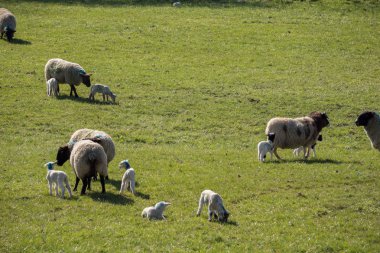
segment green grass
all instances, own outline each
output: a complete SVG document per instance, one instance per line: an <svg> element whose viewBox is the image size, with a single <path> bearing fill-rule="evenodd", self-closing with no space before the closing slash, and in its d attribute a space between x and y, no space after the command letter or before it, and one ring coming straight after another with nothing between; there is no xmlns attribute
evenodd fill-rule
<svg viewBox="0 0 380 253"><path fill-rule="evenodd" d="M366 110L379 111L380 43L380 5L375 1L253 1L243 4L229 3L184 3L183 8L173 8L169 3L144 1L71 1L68 5L57 1L0 1L0 5L9 9L17 16L18 23L15 44L0 40L0 177L2 188L0 192L0 252L186 252L190 251L233 252L380 252L380 153L372 149L363 129L353 125L357 115ZM75 130L85 127L107 131L115 141L117 154L109 166L110 181L106 183L107 194L100 194L100 182L94 182L93 191L84 197L76 193L70 201L49 196L43 163L54 160L58 146L66 143ZM256 144L265 138L264 132L267 120L275 116L298 117L315 110L326 111L330 118L331 126L323 130L324 141L317 145L318 157L305 161L293 157L291 150L279 150L285 161L262 163L257 162ZM99 94L95 103L87 102L89 89L82 84L77 89L80 99L70 99L68 85L61 85L61 95L58 99L47 97L43 71L47 60L56 57L79 63L92 75L92 82L108 84L117 95L117 105L103 103ZM229 224L209 223L205 209L200 218L195 216L199 195L206 187L220 193L231 215ZM128 158L136 171L139 196L118 195L122 173L117 168L118 161ZM140 217L142 209L161 200L173 202L166 212L167 221L150 222ZM67 162L61 169L67 172L73 187L75 177Z"/></svg>

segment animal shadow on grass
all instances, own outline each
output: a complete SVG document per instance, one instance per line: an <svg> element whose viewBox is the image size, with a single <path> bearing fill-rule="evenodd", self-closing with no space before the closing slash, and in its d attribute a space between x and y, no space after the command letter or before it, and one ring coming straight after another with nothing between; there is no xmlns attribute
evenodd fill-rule
<svg viewBox="0 0 380 253"><path fill-rule="evenodd" d="M29 41L24 40L16 38L13 38L10 43L12 44L25 45L30 45L33 44Z"/></svg>
<svg viewBox="0 0 380 253"><path fill-rule="evenodd" d="M121 184L121 180L116 180L110 179L106 181L108 182L106 183L108 183L114 186L116 188L114 189L120 190ZM145 194L141 192L137 191L135 191L136 196L141 198L144 199L150 199L150 195L149 194ZM139 183L137 182L135 182L135 187L139 187Z"/></svg>
<svg viewBox="0 0 380 253"><path fill-rule="evenodd" d="M110 193L111 192L106 192L105 194L98 192L92 192L86 194L93 199L95 201L113 203L111 204L122 205L126 205L133 204L135 200L131 199L130 199L122 195Z"/></svg>

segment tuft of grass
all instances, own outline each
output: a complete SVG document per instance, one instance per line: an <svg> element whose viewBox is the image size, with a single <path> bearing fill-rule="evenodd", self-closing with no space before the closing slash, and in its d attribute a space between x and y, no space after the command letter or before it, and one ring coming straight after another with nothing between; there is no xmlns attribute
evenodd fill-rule
<svg viewBox="0 0 380 253"><path fill-rule="evenodd" d="M373 150L363 130L354 125L355 118L364 110L378 111L380 43L379 4L375 1L309 1L183 2L182 8L175 8L165 2L111 0L107 1L57 1L53 0L2 1L0 5L11 10L17 17L17 34L13 44L0 39L0 95L0 145L1 213L0 252L71 252L80 251L111 252L129 251L180 252L197 251L226 252L380 252L379 228L380 200L379 169L380 159L378 151ZM49 196L43 164L55 159L57 148L68 141L72 133L79 128L99 129L109 133L116 143L116 156L109 166L110 179L106 185L107 194L102 195L99 181L93 183L93 191L84 196L75 193L73 199L61 199ZM318 157L307 160L293 157L290 150L279 150L285 161L258 163L256 144L266 138L264 132L267 120L275 116L299 117L316 110L327 112L332 126L323 130L324 140L316 146ZM78 86L79 99L70 98L68 85L61 85L61 97L55 98L47 97L43 71L47 60L56 57L79 63L92 74L92 82L108 84L117 95L117 104L104 103L98 94L95 102L88 102L89 89L83 85ZM206 211L199 217L195 216L199 194L206 188L220 193L231 215L229 223L208 222ZM121 159L129 159L136 172L138 195L118 194L123 173L116 166ZM140 217L142 209L163 199L172 203L165 212L168 220L150 222ZM67 162L61 169L67 173L73 187L75 177Z"/></svg>

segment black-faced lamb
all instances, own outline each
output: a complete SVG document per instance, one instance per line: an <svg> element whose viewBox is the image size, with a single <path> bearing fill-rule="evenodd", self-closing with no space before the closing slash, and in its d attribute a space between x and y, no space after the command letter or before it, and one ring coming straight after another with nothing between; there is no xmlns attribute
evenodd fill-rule
<svg viewBox="0 0 380 253"><path fill-rule="evenodd" d="M76 86L80 85L80 83L84 83L87 87L91 87L90 75L86 73L86 72L79 64L67 61L62 59L56 58L49 60L45 66L45 78L47 82L51 78L55 78L58 82L58 84L62 84L66 83L70 85L71 88L70 93L71 97L74 91L75 97L78 97L75 87ZM58 91L59 93L59 86Z"/></svg>
<svg viewBox="0 0 380 253"><path fill-rule="evenodd" d="M79 181L82 180L83 186L82 185L81 195L85 194L87 186L91 184L91 178L96 176L98 172L100 176L100 180L102 188L102 193L105 193L105 179L108 175L107 161L107 157L103 147L99 144L90 140L82 140L77 143L74 146L70 156L70 163L76 176L76 181L74 189L76 191Z"/></svg>
<svg viewBox="0 0 380 253"><path fill-rule="evenodd" d="M124 169L126 170L122 178L122 182L120 190L120 194L127 189L131 189L130 190L134 196L135 194L135 172L133 168L132 169L128 160L124 160L119 163L119 169Z"/></svg>
<svg viewBox="0 0 380 253"><path fill-rule="evenodd" d="M49 79L46 83L47 85L47 95L50 96L57 96L59 95L58 88L58 83L56 79L54 78Z"/></svg>
<svg viewBox="0 0 380 253"><path fill-rule="evenodd" d="M299 147L293 150L293 154L296 156L300 156L299 155L302 151L305 156L306 152L306 148L302 146ZM317 139L314 144L310 146L310 147L313 152L313 157L316 157L316 152L315 148L317 144L317 141L322 141L323 139L322 140L322 135L319 135Z"/></svg>
<svg viewBox="0 0 380 253"><path fill-rule="evenodd" d="M229 213L225 208L223 204L223 201L220 195L210 190L204 190L201 194L199 201L199 203L197 212L197 216L200 216L203 206L204 205L208 205L208 220L211 221L213 217L219 221L222 222L226 222L228 221Z"/></svg>
<svg viewBox="0 0 380 253"><path fill-rule="evenodd" d="M16 19L14 15L8 10L4 8L0 8L0 29L1 37L0 37L2 40L4 33L6 36L8 41L11 42L14 36L14 34L16 31Z"/></svg>
<svg viewBox="0 0 380 253"><path fill-rule="evenodd" d="M308 148L304 158L308 158L310 153L310 148L314 143L323 128L329 125L328 117L326 113L316 112L312 112L308 116L292 119L294 118L272 118L267 124L265 132L266 134L270 133L274 133L276 137L273 143L275 156L279 159L281 159L278 154L277 151L278 148L287 149L294 149L301 146Z"/></svg>
<svg viewBox="0 0 380 253"><path fill-rule="evenodd" d="M116 95L112 92L108 86L100 84L95 84L91 86L91 90L89 96L89 100L95 100L95 94L98 93L102 93L103 99L104 102L106 97L107 101L108 101L110 96L112 100L114 104L115 103Z"/></svg>
<svg viewBox="0 0 380 253"><path fill-rule="evenodd" d="M275 134L273 133L269 133L268 136L268 140L266 141L262 141L258 143L258 148L257 146L258 152L258 157L259 161L264 162L266 157L266 155L269 151L270 155L270 160L272 160L273 150L273 143L275 136Z"/></svg>
<svg viewBox="0 0 380 253"><path fill-rule="evenodd" d="M373 148L379 150L380 152L380 116L378 113L370 111L366 111L366 112L361 113L356 120L355 123L358 126L363 126L365 130L367 135L371 142Z"/></svg>
<svg viewBox="0 0 380 253"><path fill-rule="evenodd" d="M52 195L52 188L55 188L56 194L56 196L59 196L58 190L58 186L61 190L61 197L64 198L65 192L65 186L67 189L70 197L71 199L72 195L71 188L69 183L67 174L65 172L61 171L54 170L54 166L55 162L49 162L44 165L48 168L46 179L48 180L49 188L49 194Z"/></svg>
<svg viewBox="0 0 380 253"><path fill-rule="evenodd" d="M154 219L161 220L163 219L164 220L166 219L163 214L163 213L165 209L168 205L171 205L171 203L163 201L156 203L155 206L145 208L142 212L141 214L143 218L147 218L150 220Z"/></svg>

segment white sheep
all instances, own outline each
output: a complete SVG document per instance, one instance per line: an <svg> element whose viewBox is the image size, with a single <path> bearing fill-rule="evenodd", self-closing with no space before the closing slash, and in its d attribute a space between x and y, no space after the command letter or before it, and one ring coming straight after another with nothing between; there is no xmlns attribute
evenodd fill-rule
<svg viewBox="0 0 380 253"><path fill-rule="evenodd" d="M95 100L95 94L98 93L102 93L103 99L104 102L106 97L108 102L110 96L112 100L114 104L115 103L116 95L112 92L108 86L100 84L95 84L91 86L91 90L89 96L89 100Z"/></svg>
<svg viewBox="0 0 380 253"><path fill-rule="evenodd" d="M122 192L129 188L133 195L135 195L135 172L133 168L132 169L128 160L124 160L119 163L119 169L126 169L126 170L122 178L122 182L120 190L120 192L118 193L122 194Z"/></svg>
<svg viewBox="0 0 380 253"><path fill-rule="evenodd" d="M87 87L91 87L90 75L86 73L86 72L79 64L70 62L59 58L55 58L49 60L45 66L45 79L47 82L50 78L54 78L57 80L58 84L65 83L69 84L71 88L70 93L71 97L74 91L75 97L78 97L75 87L79 85L80 83L84 83ZM59 91L59 85L58 87L58 93Z"/></svg>
<svg viewBox="0 0 380 253"><path fill-rule="evenodd" d="M374 112L366 111L359 115L355 123L358 126L364 126L367 135L371 142L373 148L379 150L380 152L380 116L378 113Z"/></svg>
<svg viewBox="0 0 380 253"><path fill-rule="evenodd" d="M224 222L228 222L229 213L225 208L223 204L223 201L220 195L210 190L204 190L201 194L199 201L199 203L197 212L197 216L200 216L203 206L204 205L208 205L208 221L212 221L213 216L218 219L218 221Z"/></svg>
<svg viewBox="0 0 380 253"><path fill-rule="evenodd" d="M279 159L281 159L277 153L277 148L282 148L284 149L289 148L293 149L301 146L309 148L308 149L305 155L305 159L309 157L310 150L310 146L314 144L318 136L323 128L329 125L329 121L326 113L316 112L311 112L308 116L294 119L290 118L272 118L267 124L265 132L266 134L270 133L274 133L276 137L273 143L274 151L275 156Z"/></svg>
<svg viewBox="0 0 380 253"><path fill-rule="evenodd" d="M148 218L149 220L154 219L160 220L163 219L165 220L166 219L163 214L163 213L165 209L168 205L171 205L171 203L163 201L156 203L156 205L151 207L148 207L143 210L141 214L143 218Z"/></svg>
<svg viewBox="0 0 380 253"><path fill-rule="evenodd" d="M175 7L181 7L181 5L182 5L180 1L177 1L173 2L172 6Z"/></svg>
<svg viewBox="0 0 380 253"><path fill-rule="evenodd" d="M293 150L293 155L295 156L299 156L299 155L302 151L305 156L306 152L306 148L302 146L299 147ZM313 152L313 157L316 157L316 152L315 148L317 144L317 141L315 143L310 146L310 147ZM319 141L322 141L322 135L319 135L317 140Z"/></svg>
<svg viewBox="0 0 380 253"><path fill-rule="evenodd" d="M71 199L72 195L71 189L66 172L54 170L54 166L55 162L49 162L44 165L48 168L46 179L48 180L49 188L49 194L52 195L52 188L54 187L56 192L56 196L59 196L58 190L58 186L61 190L61 197L64 198L65 192L65 185L67 189L70 197Z"/></svg>
<svg viewBox="0 0 380 253"><path fill-rule="evenodd" d="M269 151L270 155L270 160L272 160L273 152L273 142L276 134L270 133L268 135L268 140L266 141L262 141L258 143L258 148L257 146L258 152L258 157L259 161L264 162L266 157L266 155Z"/></svg>
<svg viewBox="0 0 380 253"><path fill-rule="evenodd" d="M96 176L99 172L102 189L102 193L105 193L105 182L104 178L108 176L107 159L106 153L101 145L90 140L82 140L77 143L74 146L70 156L70 163L76 176L76 181L74 191L76 191L80 178L83 184L81 192L81 196L85 194L87 186L90 191L91 178Z"/></svg>
<svg viewBox="0 0 380 253"><path fill-rule="evenodd" d="M14 34L16 31L16 19L14 15L8 10L4 8L0 8L0 30L1 36L0 38L2 39L4 34L6 35L7 39L9 42L13 40Z"/></svg>
<svg viewBox="0 0 380 253"><path fill-rule="evenodd" d="M58 87L58 83L56 79L54 78L49 79L46 83L47 85L47 95L50 96L58 96L59 94Z"/></svg>

